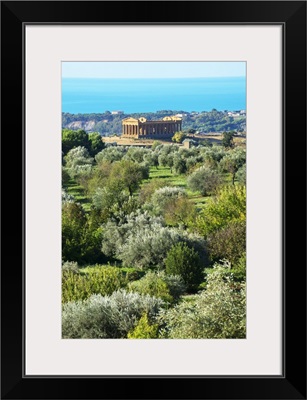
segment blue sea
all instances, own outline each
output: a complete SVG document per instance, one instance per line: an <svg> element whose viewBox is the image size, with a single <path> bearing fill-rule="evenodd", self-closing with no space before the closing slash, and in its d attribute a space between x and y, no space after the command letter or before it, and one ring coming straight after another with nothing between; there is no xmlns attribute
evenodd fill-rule
<svg viewBox="0 0 307 400"><path fill-rule="evenodd" d="M147 112L155 112L159 110L194 111L210 111L214 108L218 110L237 110L246 109L246 77L223 77L221 78L187 78L125 79L69 78L62 78L62 111L72 113L101 113L108 111L120 110L126 113Z"/></svg>

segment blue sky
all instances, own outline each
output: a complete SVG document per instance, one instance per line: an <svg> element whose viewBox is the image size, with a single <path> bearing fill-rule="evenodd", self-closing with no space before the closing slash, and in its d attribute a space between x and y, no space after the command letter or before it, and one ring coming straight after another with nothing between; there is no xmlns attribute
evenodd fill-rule
<svg viewBox="0 0 307 400"><path fill-rule="evenodd" d="M246 62L62 62L62 77L65 78L185 78L208 77L231 77L246 76Z"/></svg>

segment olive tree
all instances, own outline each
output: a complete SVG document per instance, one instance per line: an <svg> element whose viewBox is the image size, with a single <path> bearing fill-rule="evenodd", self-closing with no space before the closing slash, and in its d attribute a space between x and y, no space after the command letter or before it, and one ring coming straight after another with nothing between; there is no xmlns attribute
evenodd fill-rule
<svg viewBox="0 0 307 400"><path fill-rule="evenodd" d="M245 164L246 160L246 154L245 150L239 147L238 147L233 150L227 152L227 153L220 162L220 168L224 171L231 173L232 177L232 183L234 184L235 182L236 174L241 167Z"/></svg>
<svg viewBox="0 0 307 400"><path fill-rule="evenodd" d="M220 174L216 171L212 169L207 166L202 166L195 171L189 176L187 180L187 184L189 189L196 192L199 191L203 196L207 196L212 194L216 192L217 188L221 185L222 180Z"/></svg>
<svg viewBox="0 0 307 400"><path fill-rule="evenodd" d="M67 171L72 178L76 178L80 175L85 174L90 174L92 166L94 160L90 156L88 151L84 146L79 146L70 150L65 157L66 167Z"/></svg>

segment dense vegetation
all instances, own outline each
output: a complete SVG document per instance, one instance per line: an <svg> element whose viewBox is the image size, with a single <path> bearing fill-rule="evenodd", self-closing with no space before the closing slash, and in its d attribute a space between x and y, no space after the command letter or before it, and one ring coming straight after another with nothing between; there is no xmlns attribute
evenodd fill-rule
<svg viewBox="0 0 307 400"><path fill-rule="evenodd" d="M105 147L98 133L89 134L81 130L75 131L63 129L62 184L62 332L63 338L245 338L246 300L245 296L246 232L246 153L244 148L237 146L226 131L220 145L199 145L189 148L173 144L161 144L157 142L150 148L113 146Z"/></svg>
<svg viewBox="0 0 307 400"><path fill-rule="evenodd" d="M179 114L183 114L183 123L182 127L184 131L193 133L194 131L205 132L213 132L234 131L242 132L246 130L246 119L245 115L234 116L228 115L227 110L223 111L211 110L213 111L203 111L199 113L194 112L190 113L182 110L174 111L168 110L156 111L158 112L123 114L112 114L109 110L101 114L78 114L62 113L62 127L72 129L83 129L87 131L96 131L103 135L108 136L114 134L121 134L122 128L122 119L129 117L137 118L144 117L150 120L158 120L170 115Z"/></svg>

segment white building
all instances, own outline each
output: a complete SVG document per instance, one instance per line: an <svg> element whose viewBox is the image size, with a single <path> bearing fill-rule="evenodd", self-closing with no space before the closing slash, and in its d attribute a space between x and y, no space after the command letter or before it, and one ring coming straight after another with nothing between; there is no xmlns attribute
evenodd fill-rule
<svg viewBox="0 0 307 400"><path fill-rule="evenodd" d="M119 115L124 114L124 111L118 110L114 110L116 111L111 111L111 114L114 115Z"/></svg>

